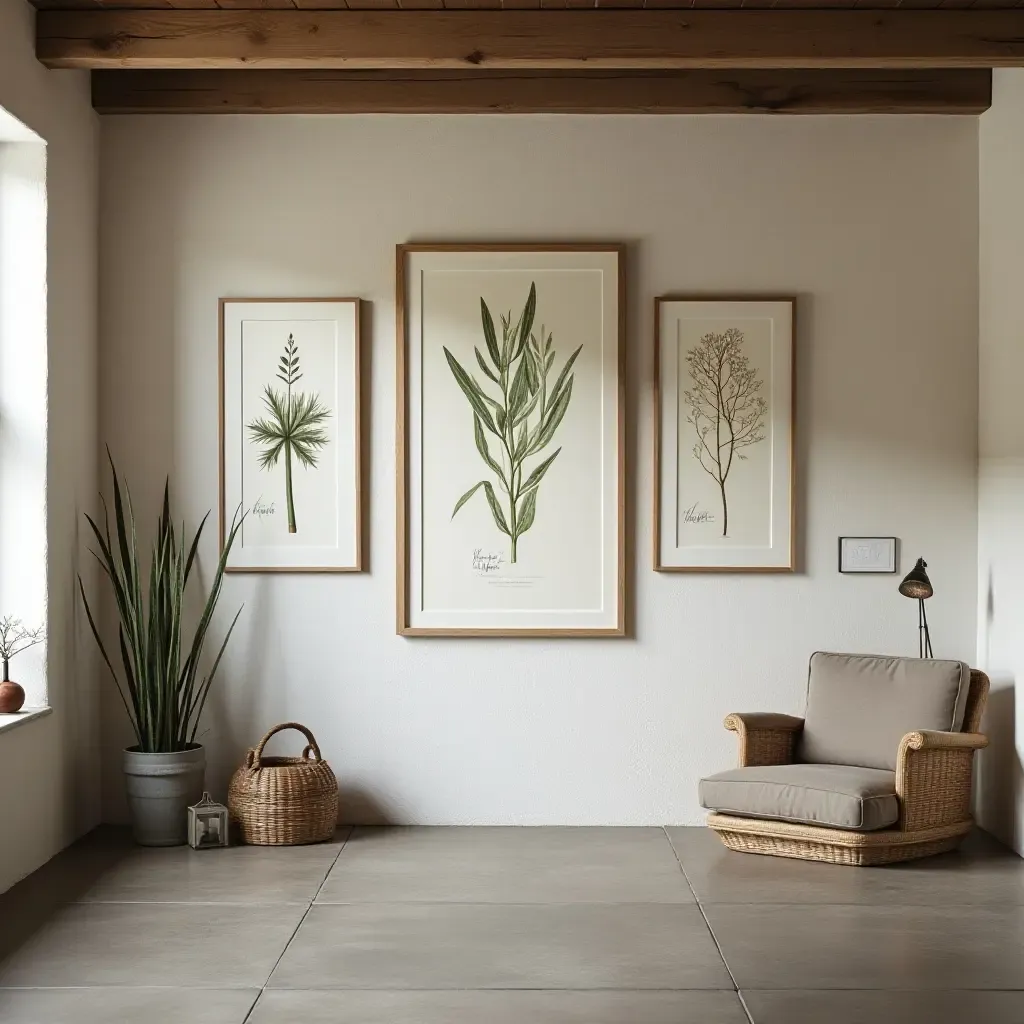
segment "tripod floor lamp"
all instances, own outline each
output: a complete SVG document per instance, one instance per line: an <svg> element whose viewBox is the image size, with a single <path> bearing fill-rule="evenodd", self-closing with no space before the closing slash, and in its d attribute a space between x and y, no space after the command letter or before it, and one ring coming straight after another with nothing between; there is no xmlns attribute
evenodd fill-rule
<svg viewBox="0 0 1024 1024"><path fill-rule="evenodd" d="M933 596L933 588L927 573L927 564L923 558L918 558L913 570L907 574L899 586L899 593L908 598L917 599L919 606L919 657L932 659L933 655L925 608L925 600Z"/></svg>

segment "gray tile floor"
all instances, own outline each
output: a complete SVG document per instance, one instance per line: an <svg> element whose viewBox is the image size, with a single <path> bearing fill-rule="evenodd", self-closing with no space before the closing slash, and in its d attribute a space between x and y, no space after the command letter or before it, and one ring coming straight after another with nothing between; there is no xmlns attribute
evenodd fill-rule
<svg viewBox="0 0 1024 1024"><path fill-rule="evenodd" d="M893 868L853 869L729 853L703 828L412 828L355 830L326 845L291 849L141 850L118 831L97 831L0 899L0 1022L12 1024L506 1024L933 1024L1024 1024L1024 862L979 833L960 852Z"/></svg>

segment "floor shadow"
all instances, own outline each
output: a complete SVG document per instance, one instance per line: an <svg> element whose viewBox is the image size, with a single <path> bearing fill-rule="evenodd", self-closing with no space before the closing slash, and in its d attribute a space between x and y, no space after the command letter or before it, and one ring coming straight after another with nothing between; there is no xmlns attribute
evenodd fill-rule
<svg viewBox="0 0 1024 1024"><path fill-rule="evenodd" d="M104 875L111 871L132 852L128 829L115 826L101 826L65 849L33 873L0 896L0 960L22 946L64 906L83 898Z"/></svg>
<svg viewBox="0 0 1024 1024"><path fill-rule="evenodd" d="M343 825L359 825L388 826L394 824L387 810L374 795L360 788L341 785L339 789L339 807L338 822Z"/></svg>

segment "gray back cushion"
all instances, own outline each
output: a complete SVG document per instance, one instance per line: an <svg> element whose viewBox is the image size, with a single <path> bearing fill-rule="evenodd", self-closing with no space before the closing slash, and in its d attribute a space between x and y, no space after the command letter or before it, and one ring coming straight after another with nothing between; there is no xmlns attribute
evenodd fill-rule
<svg viewBox="0 0 1024 1024"><path fill-rule="evenodd" d="M817 652L810 659L805 724L797 756L805 763L854 765L894 771L900 739L907 733L918 730L959 731L962 726L971 670L962 662Z"/></svg>

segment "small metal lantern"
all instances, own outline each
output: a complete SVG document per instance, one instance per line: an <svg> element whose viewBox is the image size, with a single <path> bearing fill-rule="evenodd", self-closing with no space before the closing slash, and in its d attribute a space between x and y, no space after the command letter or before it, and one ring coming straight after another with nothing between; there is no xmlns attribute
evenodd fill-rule
<svg viewBox="0 0 1024 1024"><path fill-rule="evenodd" d="M188 808L188 829L189 845L195 849L203 849L215 847L224 847L229 845L229 817L227 808L213 800L208 792L204 792L200 802Z"/></svg>

